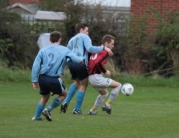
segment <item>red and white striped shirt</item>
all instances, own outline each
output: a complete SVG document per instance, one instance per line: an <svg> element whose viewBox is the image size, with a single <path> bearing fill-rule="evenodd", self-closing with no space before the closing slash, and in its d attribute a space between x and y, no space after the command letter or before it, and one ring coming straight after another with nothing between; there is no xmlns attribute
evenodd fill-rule
<svg viewBox="0 0 179 138"><path fill-rule="evenodd" d="M96 53L91 53L89 60L89 65L88 63L89 68L88 73L89 75L96 74L106 73L106 68L103 66L105 65L107 61L108 53L107 51L103 50L103 51Z"/></svg>

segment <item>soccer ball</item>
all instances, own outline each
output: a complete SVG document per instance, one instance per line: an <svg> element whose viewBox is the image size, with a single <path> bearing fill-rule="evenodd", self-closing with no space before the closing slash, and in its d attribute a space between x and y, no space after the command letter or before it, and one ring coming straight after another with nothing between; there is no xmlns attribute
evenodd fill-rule
<svg viewBox="0 0 179 138"><path fill-rule="evenodd" d="M128 83L124 83L126 84L123 84L121 90L122 94L127 95L125 96L129 96L132 95L134 91L134 86L133 88L132 84Z"/></svg>

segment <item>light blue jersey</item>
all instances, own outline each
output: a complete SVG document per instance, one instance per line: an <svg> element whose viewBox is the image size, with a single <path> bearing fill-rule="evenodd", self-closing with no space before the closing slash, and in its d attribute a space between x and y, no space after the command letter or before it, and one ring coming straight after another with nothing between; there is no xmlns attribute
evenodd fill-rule
<svg viewBox="0 0 179 138"><path fill-rule="evenodd" d="M32 67L32 82L38 82L38 77L41 73L42 74L50 76L59 76L59 77L64 74L64 70L66 62L66 58L69 58L74 62L80 63L83 59L82 57L78 57L67 48L61 45L54 44L40 50L36 57Z"/></svg>
<svg viewBox="0 0 179 138"><path fill-rule="evenodd" d="M93 46L90 38L87 34L80 33L76 35L70 39L67 45L68 48L74 53L78 56L81 57L83 57L83 59L88 60L88 52L91 53L97 53L103 50L104 48L104 46Z"/></svg>

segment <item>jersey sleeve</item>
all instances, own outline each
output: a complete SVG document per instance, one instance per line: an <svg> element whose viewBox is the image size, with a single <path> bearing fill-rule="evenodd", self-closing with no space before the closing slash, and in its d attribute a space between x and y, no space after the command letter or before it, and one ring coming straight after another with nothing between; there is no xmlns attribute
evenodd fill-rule
<svg viewBox="0 0 179 138"><path fill-rule="evenodd" d="M65 67L67 59L65 57L62 61L62 64L59 72L60 76L65 74Z"/></svg>
<svg viewBox="0 0 179 138"><path fill-rule="evenodd" d="M83 57L78 56L73 53L74 52L69 51L66 57L73 61L74 62L75 62L79 63L83 61Z"/></svg>
<svg viewBox="0 0 179 138"><path fill-rule="evenodd" d="M103 50L104 48L104 46L93 46L90 38L88 35L83 35L83 42L85 47L88 52L93 53L97 53Z"/></svg>
<svg viewBox="0 0 179 138"><path fill-rule="evenodd" d="M42 55L41 50L37 55L34 61L32 68L32 72L31 76L32 78L32 82L38 82L38 75L40 71L40 65L42 61Z"/></svg>

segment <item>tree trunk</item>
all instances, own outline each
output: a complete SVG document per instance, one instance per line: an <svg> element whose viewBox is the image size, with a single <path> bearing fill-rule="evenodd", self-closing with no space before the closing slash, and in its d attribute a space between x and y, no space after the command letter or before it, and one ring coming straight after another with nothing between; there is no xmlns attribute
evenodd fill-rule
<svg viewBox="0 0 179 138"><path fill-rule="evenodd" d="M179 49L175 49L171 52L172 62L173 60L174 71L175 75L179 75Z"/></svg>

